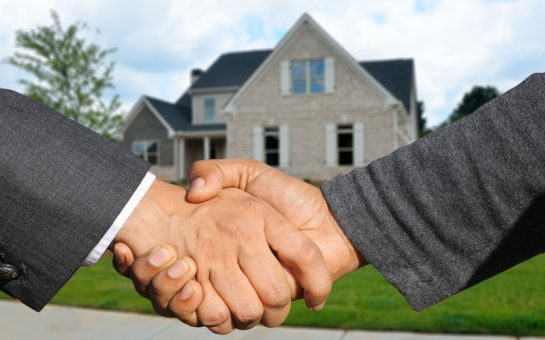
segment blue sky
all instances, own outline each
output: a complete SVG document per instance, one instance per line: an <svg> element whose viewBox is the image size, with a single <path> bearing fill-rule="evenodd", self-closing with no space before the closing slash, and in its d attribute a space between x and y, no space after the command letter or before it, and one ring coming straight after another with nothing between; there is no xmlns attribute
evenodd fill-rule
<svg viewBox="0 0 545 340"><path fill-rule="evenodd" d="M393 0L389 1L359 0L350 1L286 0L246 0L230 1L190 0L122 1L88 0L73 1L63 0L18 1L0 0L0 13L4 14L0 26L0 60L15 52L14 39L16 29L27 29L50 22L49 9L56 10L65 24L79 19L102 32L98 35L91 31L87 33L89 39L105 47L116 47L117 51L112 58L116 63L115 84L123 103L123 110L128 111L142 93L174 101L188 86L190 69L196 67L207 68L221 53L238 50L272 48L303 13L307 12L358 60L401 58L414 58L416 64L418 97L426 103L426 116L431 124L437 124L446 118L466 91L474 85L493 85L504 91L517 84L531 73L545 71L545 42L542 15L545 11L545 1L535 0ZM15 80L28 75L6 64L0 64L0 87L22 90Z"/></svg>

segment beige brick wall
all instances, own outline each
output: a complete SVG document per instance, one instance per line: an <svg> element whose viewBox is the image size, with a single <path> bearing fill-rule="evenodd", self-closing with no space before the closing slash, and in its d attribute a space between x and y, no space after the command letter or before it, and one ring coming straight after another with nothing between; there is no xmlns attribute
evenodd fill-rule
<svg viewBox="0 0 545 340"><path fill-rule="evenodd" d="M302 27L288 44L285 49L263 74L237 102L234 115L228 117L228 158L253 158L253 126L288 125L289 131L290 162L289 167L283 170L296 177L323 180L348 172L351 167L325 167L325 124L330 123L353 123L360 122L364 124L364 134L365 164L394 150L394 109L385 107L384 98L369 82L356 74L352 66L343 60L336 50L329 47L307 24ZM318 58L333 57L335 61L335 92L331 94L290 95L284 96L280 94L280 63L285 60Z"/></svg>

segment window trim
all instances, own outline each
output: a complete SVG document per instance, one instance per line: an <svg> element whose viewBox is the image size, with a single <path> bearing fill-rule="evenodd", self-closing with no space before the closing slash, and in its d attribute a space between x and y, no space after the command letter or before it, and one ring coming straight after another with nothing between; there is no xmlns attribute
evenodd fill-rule
<svg viewBox="0 0 545 340"><path fill-rule="evenodd" d="M312 58L310 59L298 59L290 61L289 74L290 78L290 94L294 95L322 94L326 93L325 89L326 73L326 58ZM302 77L295 78L293 75L293 67L292 69L294 63L304 63L305 70L304 74L305 86L305 92L294 92L294 79L302 80ZM320 61L322 64L323 72L319 78L313 75L311 71L311 63L314 61ZM317 92L312 91L312 80L322 80L322 90Z"/></svg>
<svg viewBox="0 0 545 340"><path fill-rule="evenodd" d="M142 139L140 140L133 140L131 144L131 152L153 165L160 165L160 145L159 140L155 139ZM147 149L147 145L155 142L156 146L155 156L156 158L156 163L152 163L148 161L149 155ZM143 152L142 156L136 154L134 150L135 149L135 145L139 143L144 145Z"/></svg>

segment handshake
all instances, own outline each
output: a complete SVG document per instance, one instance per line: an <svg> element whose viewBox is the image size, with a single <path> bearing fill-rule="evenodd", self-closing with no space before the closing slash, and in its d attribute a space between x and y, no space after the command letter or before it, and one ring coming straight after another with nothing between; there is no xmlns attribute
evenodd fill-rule
<svg viewBox="0 0 545 340"><path fill-rule="evenodd" d="M310 309L318 310L323 307L334 281L365 264L365 260L358 253L340 228L319 189L259 162L250 160L215 160L195 162L190 175L191 187L188 192L181 187L156 180L146 194L114 240L114 265L117 271L133 280L136 289L141 295L150 299L157 313L166 316L174 316L190 326L205 326L215 333L226 334L235 328L248 329L259 323L271 327L281 325L289 313L291 300L303 298Z"/></svg>

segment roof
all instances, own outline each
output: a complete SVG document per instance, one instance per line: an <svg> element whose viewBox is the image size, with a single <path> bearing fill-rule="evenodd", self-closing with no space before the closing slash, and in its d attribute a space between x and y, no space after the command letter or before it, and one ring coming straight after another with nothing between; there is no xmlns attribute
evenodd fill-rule
<svg viewBox="0 0 545 340"><path fill-rule="evenodd" d="M270 54L272 50L260 50L256 51L233 52L222 54L190 88L192 90L210 88L241 86L254 72Z"/></svg>
<svg viewBox="0 0 545 340"><path fill-rule="evenodd" d="M414 63L412 59L397 59L393 60L363 61L358 62L365 69L391 93L395 97L403 103L407 112L410 113L412 88L414 73Z"/></svg>
<svg viewBox="0 0 545 340"><path fill-rule="evenodd" d="M273 50L261 50L259 51L252 51L234 52L222 54L196 82L190 87L189 91L194 90L200 90L208 88L231 87L241 87L246 81L269 55ZM414 63L412 59L394 59L390 60L362 61L358 63L369 73L396 98L402 102L409 113L410 111L411 97L414 73ZM187 92L176 102L182 105L182 101L190 107L190 97Z"/></svg>
<svg viewBox="0 0 545 340"><path fill-rule="evenodd" d="M226 124L218 123L220 124L192 124L191 121L192 116L191 107L168 103L168 102L153 97L145 96L145 98L155 111L161 115L173 130L186 132L193 131L207 131L226 130Z"/></svg>
<svg viewBox="0 0 545 340"><path fill-rule="evenodd" d="M192 112L190 91L210 88L233 87L241 87L270 54L273 50L260 50L226 53L221 55L191 87L174 103L170 103L163 100L147 96L145 97L149 103L168 123L176 131L193 131L226 130L226 124L191 124ZM414 63L412 59L395 59L391 60L363 61L358 62L362 67L396 98L402 102L407 112L410 112L411 98L414 73Z"/></svg>

